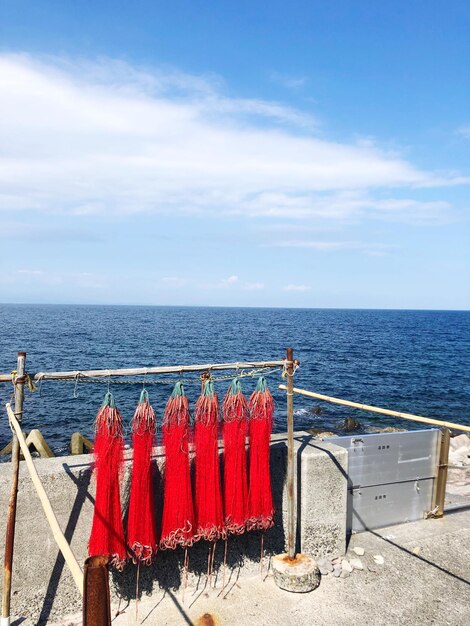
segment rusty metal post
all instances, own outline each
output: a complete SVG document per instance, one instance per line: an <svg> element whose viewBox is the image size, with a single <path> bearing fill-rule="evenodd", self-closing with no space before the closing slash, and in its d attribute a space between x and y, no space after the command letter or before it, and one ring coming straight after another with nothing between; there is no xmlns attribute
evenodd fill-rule
<svg viewBox="0 0 470 626"><path fill-rule="evenodd" d="M2 605L1 626L9 626L10 622L10 607L11 587L12 569L14 545L18 481L20 452L18 438L13 433L13 441L11 462L12 476L11 490L9 501L5 544L3 584ZM21 425L23 409L25 376L25 370L26 352L18 352L17 367L16 374L14 377L14 396L15 414Z"/></svg>
<svg viewBox="0 0 470 626"><path fill-rule="evenodd" d="M287 397L287 419L288 441L287 468L287 487L288 521L288 556L291 560L295 558L295 530L294 475L294 431L293 408L293 381L294 367L293 350L290 346L286 352Z"/></svg>
<svg viewBox="0 0 470 626"><path fill-rule="evenodd" d="M448 468L448 460L450 444L450 430L446 428L441 430L441 438L439 450L438 472L435 481L435 485L432 506L432 517L438 518L443 517Z"/></svg>

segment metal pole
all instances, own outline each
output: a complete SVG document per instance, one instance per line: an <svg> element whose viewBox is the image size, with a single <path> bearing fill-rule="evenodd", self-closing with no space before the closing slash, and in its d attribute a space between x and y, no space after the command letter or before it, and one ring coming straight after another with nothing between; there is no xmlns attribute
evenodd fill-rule
<svg viewBox="0 0 470 626"><path fill-rule="evenodd" d="M284 366L284 361L261 361L226 363L200 364L190 365L165 366L142 368L107 369L93 370L79 370L59 372L40 372L30 375L31 380L35 381L48 380L73 380L87 378L105 378L123 376L143 376L157 374L175 374L180 375L186 372L193 372L233 370L279 367ZM7 374L0 374L0 382L11 382L11 376Z"/></svg>
<svg viewBox="0 0 470 626"><path fill-rule="evenodd" d="M12 570L16 514L20 450L17 436L13 432L13 441L11 462L12 474L12 478L11 489L8 508L5 547L2 604L1 626L10 626L10 609L11 587ZM18 421L21 424L23 410L26 352L18 352L17 365L17 370L14 379L14 396L15 414Z"/></svg>
<svg viewBox="0 0 470 626"><path fill-rule="evenodd" d="M446 487L448 468L448 461L450 442L450 430L446 429L442 429L441 434L441 438L439 452L439 458L438 471L435 483L435 488L433 496L432 511L432 517L443 517L444 513L444 508Z"/></svg>
<svg viewBox="0 0 470 626"><path fill-rule="evenodd" d="M287 471L287 488L288 510L288 555L289 559L295 559L295 528L294 505L294 434L293 411L293 377L294 367L293 350L290 346L286 352L287 398L287 418L288 440Z"/></svg>
<svg viewBox="0 0 470 626"><path fill-rule="evenodd" d="M433 425L441 427L470 432L470 426L466 426L461 424L429 418L408 413L405 413L382 408L341 399L293 387L293 393L313 398L340 405L347 406L363 410L410 420ZM279 389L283 390L287 389L286 385L280 384Z"/></svg>

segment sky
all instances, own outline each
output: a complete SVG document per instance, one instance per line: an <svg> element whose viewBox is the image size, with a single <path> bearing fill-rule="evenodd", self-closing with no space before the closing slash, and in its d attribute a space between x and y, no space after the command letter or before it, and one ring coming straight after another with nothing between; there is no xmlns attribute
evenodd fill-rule
<svg viewBox="0 0 470 626"><path fill-rule="evenodd" d="M0 0L0 302L52 303L437 309L470 309L470 3L465 1L397 0L393 2L330 0L209 2L194 0L102 1Z"/></svg>

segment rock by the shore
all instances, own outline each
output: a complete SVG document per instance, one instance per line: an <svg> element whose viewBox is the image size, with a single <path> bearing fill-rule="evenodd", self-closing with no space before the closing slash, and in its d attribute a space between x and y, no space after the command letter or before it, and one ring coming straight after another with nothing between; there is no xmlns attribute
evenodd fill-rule
<svg viewBox="0 0 470 626"><path fill-rule="evenodd" d="M357 430L361 428L361 425L359 421L354 418L350 417L347 417L340 426L341 429L348 432Z"/></svg>
<svg viewBox="0 0 470 626"><path fill-rule="evenodd" d="M306 432L315 436L316 439L323 439L329 437L335 437L336 433L329 431L324 430L320 428L309 428L311 429L306 429Z"/></svg>
<svg viewBox="0 0 470 626"><path fill-rule="evenodd" d="M308 408L308 412L314 415L321 415L323 412L321 408L322 407L316 406Z"/></svg>
<svg viewBox="0 0 470 626"><path fill-rule="evenodd" d="M368 433L372 434L379 433L385 433L402 432L406 432L407 428L391 427L393 426L383 427L370 426L366 428L367 432Z"/></svg>
<svg viewBox="0 0 470 626"><path fill-rule="evenodd" d="M449 459L449 465L454 465L464 467L470 464L470 438L464 432L463 434L450 438Z"/></svg>

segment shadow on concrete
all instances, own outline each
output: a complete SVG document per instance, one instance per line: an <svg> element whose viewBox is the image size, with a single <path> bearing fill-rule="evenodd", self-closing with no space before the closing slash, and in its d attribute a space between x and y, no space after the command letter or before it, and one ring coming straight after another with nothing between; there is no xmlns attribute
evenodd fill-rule
<svg viewBox="0 0 470 626"><path fill-rule="evenodd" d="M70 516L64 534L66 540L70 544L84 503L87 498L91 499L94 504L94 500L88 491L92 473L90 468L81 471L78 477L73 474L67 464L63 464L64 471L70 477L77 487L77 492ZM40 615L37 624L40 626L47 624L65 563L62 553L59 550L54 566L52 570Z"/></svg>
<svg viewBox="0 0 470 626"><path fill-rule="evenodd" d="M285 539L283 526L282 497L287 467L287 450L285 440L271 444L271 476L273 499L275 510L275 523L273 527L264 532L264 538L262 543L261 532L252 532L228 538L225 568L225 587L224 594L236 583L242 567L246 561L261 562L261 548L263 543L264 570L270 566L266 562L271 556L285 551ZM111 570L112 585L119 598L129 600L152 595L155 585L168 592L180 590L183 585L185 551L182 547L174 550L160 550L155 561L149 566L140 566L138 585L137 584L137 566L129 562L123 572ZM196 586L199 594L199 588L207 586L208 559L209 553L213 548L213 543L201 540L188 550L189 561L188 572L198 579ZM155 462L154 481L157 535L161 535L161 524L163 505L163 481L161 469ZM222 539L216 542L212 573L212 579L215 583L223 578L225 543Z"/></svg>
<svg viewBox="0 0 470 626"><path fill-rule="evenodd" d="M418 560L461 582L465 584L470 585L470 581L462 577L455 574L435 563L426 558L414 553L403 546L382 535L374 530L366 527L367 532L368 532L376 537L401 551ZM355 513L361 523L364 523L362 519Z"/></svg>

